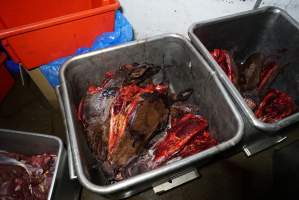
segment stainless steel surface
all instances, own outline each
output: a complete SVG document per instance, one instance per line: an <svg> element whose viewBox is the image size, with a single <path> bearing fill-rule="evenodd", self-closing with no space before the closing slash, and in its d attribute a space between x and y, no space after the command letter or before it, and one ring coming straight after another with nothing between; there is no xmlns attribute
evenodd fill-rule
<svg viewBox="0 0 299 200"><path fill-rule="evenodd" d="M243 146L243 150L245 154L249 157L254 155L277 144L283 141L288 138L286 136L282 136L278 135L279 136L270 136L272 137L267 136L263 137L251 144L249 143Z"/></svg>
<svg viewBox="0 0 299 200"><path fill-rule="evenodd" d="M160 184L153 187L153 190L155 194L160 194L164 192L166 192L172 189L184 184L193 180L200 177L200 175L197 170L198 169L194 169L190 171L185 173L182 175L180 175L177 177L172 178L165 182L161 183Z"/></svg>
<svg viewBox="0 0 299 200"><path fill-rule="evenodd" d="M224 151L237 144L243 136L243 122L237 110L216 75L209 67L205 61L185 37L173 34L155 37L148 39L137 41L114 47L78 56L73 58L64 64L60 72L63 102L66 116L67 125L75 171L82 185L86 188L98 194L118 198L122 198L130 196L149 187L154 183L160 180L168 177L202 161ZM135 62L146 62L161 65L172 65L175 67L167 68L166 74L174 91L179 91L191 86L194 90L192 101L200 106L202 114L207 118L210 124L209 128L212 135L220 141L219 145L184 159L114 184L107 184L100 170L93 167L97 162L92 155L89 149L84 135L84 131L81 124L76 117L76 109L89 84L97 84L102 80L103 75L106 71L115 69L124 64Z"/></svg>
<svg viewBox="0 0 299 200"><path fill-rule="evenodd" d="M62 155L61 164L61 168L58 173L56 182L55 191L53 195L52 200L79 200L81 196L82 187L78 180L74 180L70 179L69 172L68 160L68 156L69 156L66 151L63 151Z"/></svg>
<svg viewBox="0 0 299 200"><path fill-rule="evenodd" d="M241 59L255 52L261 52L272 56L273 52L286 51L281 57L278 64L283 65L288 64L275 80L272 86L278 89L285 91L294 98L297 105L299 105L299 69L298 65L299 59L298 55L299 27L297 22L284 11L275 7L265 7L260 9L245 12L199 23L193 24L189 30L189 35L192 42L219 76L221 80L250 123L255 127L264 131L273 132L277 131L294 123L299 120L299 113L296 113L284 119L272 124L264 123L256 118L254 114L244 101L241 95L225 74L221 68L211 56L209 50L216 48L222 48L234 52L234 56L237 61L242 61Z"/></svg>
<svg viewBox="0 0 299 200"><path fill-rule="evenodd" d="M69 175L71 180L73 180L77 179L77 175L75 174L75 170L73 161L71 151L70 141L68 131L66 120L66 118L63 103L62 98L60 94L61 87L59 86L58 85L55 89L57 97L63 118L64 122L65 129L66 135L67 145L68 163Z"/></svg>
<svg viewBox="0 0 299 200"><path fill-rule="evenodd" d="M4 129L0 129L0 149L2 150L29 155L33 154L50 153L57 155L57 161L55 165L55 169L54 173L48 196L48 200L52 199L53 194L55 191L55 186L57 181L60 177L56 174L60 173L62 157L63 150L63 146L62 142L59 138L52 136L23 132Z"/></svg>

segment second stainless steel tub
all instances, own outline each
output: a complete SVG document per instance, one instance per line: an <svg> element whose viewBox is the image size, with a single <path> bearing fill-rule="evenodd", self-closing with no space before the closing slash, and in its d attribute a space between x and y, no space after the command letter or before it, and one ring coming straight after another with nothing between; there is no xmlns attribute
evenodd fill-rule
<svg viewBox="0 0 299 200"><path fill-rule="evenodd" d="M189 35L192 42L214 70L215 70L231 95L238 105L251 125L263 131L271 132L275 132L289 125L299 121L299 114L298 112L284 119L271 124L263 122L256 118L254 114L244 101L240 93L227 77L221 68L208 52L216 48L226 49L234 54L234 58L238 61L247 57L253 53L260 52L270 56L279 56L278 64L285 67L282 73L279 74L272 85L273 87L288 93L294 99L296 104L299 105L299 81L298 83L299 69L298 47L299 39L299 26L297 22L281 9L274 7L265 7L263 8L249 11L198 23L193 24L189 30Z"/></svg>
<svg viewBox="0 0 299 200"><path fill-rule="evenodd" d="M231 100L215 74L209 67L205 61L187 39L181 36L173 34L160 36L144 40L131 42L126 44L82 55L73 58L64 64L60 72L61 86L61 92L70 142L70 146L76 174L82 185L86 188L98 194L110 197L119 198L127 197L146 188L153 186L154 183L199 163L204 159L209 158L226 150L232 147L238 143L242 137L243 133L243 122ZM161 66L166 65L174 66L166 69L166 75L170 82L170 87L176 92L189 87L194 88L194 93L192 96L192 101L200 106L202 115L208 119L210 132L219 141L219 145L184 159L136 176L114 184L107 184L99 169L94 168L97 162L92 155L88 147L83 128L81 124L76 117L76 111L80 100L85 93L88 85L100 83L103 78L106 71L117 69L121 65L136 62L140 63L145 62L156 64Z"/></svg>
<svg viewBox="0 0 299 200"><path fill-rule="evenodd" d="M62 142L59 138L52 136L33 133L24 132L12 130L0 129L0 150L27 155L43 154L44 153L54 154L58 157L55 166L55 170L53 174L52 181L49 191L48 196L48 200L54 199L57 195L55 190L58 190L59 185L63 175L62 172L63 172L65 155L64 148ZM74 194L78 191L73 191ZM68 187L68 185L63 187Z"/></svg>

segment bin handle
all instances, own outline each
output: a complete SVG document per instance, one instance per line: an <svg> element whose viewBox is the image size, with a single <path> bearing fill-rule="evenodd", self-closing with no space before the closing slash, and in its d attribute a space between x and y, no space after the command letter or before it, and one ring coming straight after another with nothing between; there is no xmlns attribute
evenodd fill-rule
<svg viewBox="0 0 299 200"><path fill-rule="evenodd" d="M194 180L201 177L201 175L196 168L190 168L192 169L187 169L187 170L181 173L176 175L176 176L169 179L165 181L160 182L153 185L152 184L152 189L155 194L160 194L168 191L184 184Z"/></svg>
<svg viewBox="0 0 299 200"><path fill-rule="evenodd" d="M61 95L61 86L59 85L58 87L57 85L55 89L57 97L59 102L59 104L63 118L66 133L67 145L68 162L69 168L69 175L71 180L73 180L77 179L77 177L74 166L74 162L72 156L72 154L70 146L70 141L67 123L66 121L65 112L63 101Z"/></svg>
<svg viewBox="0 0 299 200"><path fill-rule="evenodd" d="M260 152L269 148L286 140L287 138L287 136L275 135L277 136L269 136L261 134L260 134L258 139L257 140L244 145L242 148L247 157L250 157Z"/></svg>

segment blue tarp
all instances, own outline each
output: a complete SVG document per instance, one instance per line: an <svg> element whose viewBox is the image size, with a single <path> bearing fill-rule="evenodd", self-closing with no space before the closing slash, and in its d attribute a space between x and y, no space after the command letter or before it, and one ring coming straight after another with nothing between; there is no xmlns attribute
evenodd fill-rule
<svg viewBox="0 0 299 200"><path fill-rule="evenodd" d="M77 49L76 53L73 55L61 58L45 65L41 65L40 69L44 76L46 77L50 84L54 87L60 84L59 77L59 70L62 65L69 59L74 56L93 51L101 49L115 45L127 42L132 40L133 38L133 31L132 27L125 17L124 17L120 11L116 11L115 22L115 27L114 32L110 32L104 33L97 37L94 42L91 48L81 48Z"/></svg>

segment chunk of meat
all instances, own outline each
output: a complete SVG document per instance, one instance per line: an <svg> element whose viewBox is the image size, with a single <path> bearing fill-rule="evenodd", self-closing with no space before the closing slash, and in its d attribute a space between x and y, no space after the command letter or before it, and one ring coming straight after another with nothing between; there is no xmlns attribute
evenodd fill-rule
<svg viewBox="0 0 299 200"><path fill-rule="evenodd" d="M263 54L259 53L255 53L251 55L246 59L246 60L239 68L239 72L240 76L239 83L241 91L249 91L253 90L257 88L260 81L261 75L265 58Z"/></svg>
<svg viewBox="0 0 299 200"><path fill-rule="evenodd" d="M261 73L260 81L258 85L258 91L260 95L260 96L264 96L267 91L274 80L277 76L280 71L281 67L280 68L278 64L274 62L269 62L271 63L266 64L263 69Z"/></svg>
<svg viewBox="0 0 299 200"><path fill-rule="evenodd" d="M214 50L210 52L210 53L215 60L220 66L223 70L229 79L233 84L237 85L238 81L238 77L237 73L238 73L236 66L232 58L232 57L228 51L221 49L214 49Z"/></svg>
<svg viewBox="0 0 299 200"><path fill-rule="evenodd" d="M21 154L0 151L0 157L10 158L9 162L5 163L3 159L1 160L0 167L0 199L5 199L46 200L49 192L55 167L56 159L57 159L56 155L48 154L43 154L30 156L26 156ZM22 166L21 166L16 163L22 163Z"/></svg>
<svg viewBox="0 0 299 200"><path fill-rule="evenodd" d="M141 98L133 100L134 97L147 92L154 92L154 86L142 88L137 86L137 84L149 78L159 71L161 69L152 65L140 64L135 63L133 64L127 64L122 66L117 70L113 72L107 72L103 81L99 86L95 86L91 85L87 90L86 94L82 99L79 105L77 114L85 129L89 145L98 160L106 162L107 156L112 155L112 149L114 149L114 145L119 143L115 140L127 130L128 120L130 116L135 110L139 102L141 102ZM159 94L168 91L161 85L156 85L156 90ZM116 115L117 109L125 109L122 114ZM121 98L127 95L128 96L127 101ZM130 90L126 90L126 88L130 88ZM114 162L115 160L109 159Z"/></svg>
<svg viewBox="0 0 299 200"><path fill-rule="evenodd" d="M168 109L164 103L160 96L160 85L157 92L155 85L148 85L144 89L134 84L121 88L120 93L113 105L111 111L108 158L111 163L119 166L123 166L140 151L143 146L161 125L167 123L168 113Z"/></svg>
<svg viewBox="0 0 299 200"><path fill-rule="evenodd" d="M200 116L189 113L190 114L185 114L182 118L175 120L170 129L167 130L166 136L153 147L154 151L153 152L154 158L153 156L152 165L155 167L159 166L168 160L182 149L183 149L185 145L189 142L191 138L199 132L204 130L208 125L207 120Z"/></svg>
<svg viewBox="0 0 299 200"><path fill-rule="evenodd" d="M101 166L105 175L109 181L119 181L136 174L141 171L146 171L160 166L166 163L178 154L182 149L187 148L181 156L198 152L202 149L210 147L207 143L205 147L198 141L197 134L202 134L208 125L208 121L198 114L199 108L193 105L183 103L193 94L193 89L187 89L182 91L177 94L171 93L167 84L165 84L163 72L159 72L161 68L150 64L139 64L136 63L124 65L114 72L110 72L106 73L105 78L99 86L90 86L81 101L78 110L78 118L82 123L85 129L89 145L97 160L101 161ZM193 146L192 137L197 145ZM158 81L152 76L157 75ZM207 138L207 134L202 139Z"/></svg>
<svg viewBox="0 0 299 200"><path fill-rule="evenodd" d="M263 99L255 113L256 117L260 119L262 121L268 123L273 123L286 117L294 113L297 109L297 108L292 98L285 93L276 89L271 89Z"/></svg>
<svg viewBox="0 0 299 200"><path fill-rule="evenodd" d="M144 152L131 162L126 168L125 175L122 177L130 177L156 168L170 162L176 161L183 158L194 154L211 147L217 144L216 140L214 139L208 134L207 129L208 124L206 120L202 117L191 113L183 113L189 109L184 109L180 115L177 109L174 114L172 110L173 117L181 116L180 118L172 119L170 127L162 133L153 138L151 142L151 146L143 151Z"/></svg>
<svg viewBox="0 0 299 200"><path fill-rule="evenodd" d="M212 137L207 129L195 135L193 139L189 141L183 149L178 153L178 157L184 158L190 156L207 149L212 147L218 144L218 141Z"/></svg>

